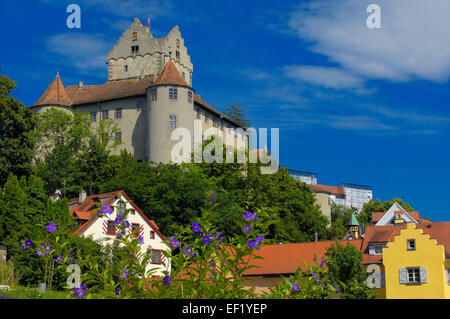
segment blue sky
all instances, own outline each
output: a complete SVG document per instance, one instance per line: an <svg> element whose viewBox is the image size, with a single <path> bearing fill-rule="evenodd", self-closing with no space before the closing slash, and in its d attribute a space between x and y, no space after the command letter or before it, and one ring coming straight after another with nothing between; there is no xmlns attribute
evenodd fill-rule
<svg viewBox="0 0 450 319"><path fill-rule="evenodd" d="M336 185L347 182L374 186L374 197L385 201L399 196L422 214L436 221L450 221L448 199L450 116L450 38L448 34L450 5L448 1L397 0L283 1L196 1L120 0L101 1L87 0L43 1L2 1L0 5L0 22L2 30L1 72L14 79L19 87L12 94L26 105L33 105L52 80L59 68L64 85L75 85L81 80L86 84L103 84L107 79L106 54L135 17L139 17L143 23L151 16L151 32L157 37L163 37L175 24L179 26L194 67L193 88L209 103L222 111L235 101L243 107L254 127L280 128L280 158L282 165L294 169L319 172L318 180L320 184ZM67 29L66 24L66 6L76 2L81 8L81 29ZM381 9L381 29L370 29L366 27L367 5L377 2Z"/></svg>

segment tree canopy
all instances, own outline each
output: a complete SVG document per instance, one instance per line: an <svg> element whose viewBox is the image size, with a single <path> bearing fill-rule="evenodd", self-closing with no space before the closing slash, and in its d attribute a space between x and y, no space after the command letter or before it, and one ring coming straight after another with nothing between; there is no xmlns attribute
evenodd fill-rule
<svg viewBox="0 0 450 319"><path fill-rule="evenodd" d="M249 127L251 123L250 122L247 118L243 111L242 107L237 105L234 101L233 105L229 106L224 113L226 115L230 118L236 123L240 125L245 128Z"/></svg>

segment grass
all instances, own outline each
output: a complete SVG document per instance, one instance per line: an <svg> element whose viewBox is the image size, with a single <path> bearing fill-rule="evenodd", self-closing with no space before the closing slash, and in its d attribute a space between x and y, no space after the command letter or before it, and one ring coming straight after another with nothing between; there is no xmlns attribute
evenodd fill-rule
<svg viewBox="0 0 450 319"><path fill-rule="evenodd" d="M14 269L14 266L12 262L7 262L9 263L0 263L0 285L7 285L11 287L13 287L17 285L20 278L20 274Z"/></svg>
<svg viewBox="0 0 450 319"><path fill-rule="evenodd" d="M2 293L9 297L21 299L66 299L67 292L63 291L50 291L42 292L34 288L27 287L21 286L17 286L7 291L0 291Z"/></svg>

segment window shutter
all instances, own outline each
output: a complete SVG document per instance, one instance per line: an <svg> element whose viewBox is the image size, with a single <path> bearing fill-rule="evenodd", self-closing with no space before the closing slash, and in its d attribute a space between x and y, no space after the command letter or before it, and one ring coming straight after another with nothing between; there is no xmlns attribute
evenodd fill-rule
<svg viewBox="0 0 450 319"><path fill-rule="evenodd" d="M380 287L384 287L385 285L385 274L384 272L380 272Z"/></svg>
<svg viewBox="0 0 450 319"><path fill-rule="evenodd" d="M407 270L404 268L400 268L399 271L399 276L400 284L406 284L407 282Z"/></svg>
<svg viewBox="0 0 450 319"><path fill-rule="evenodd" d="M421 283L426 283L427 281L427 277L426 268L420 268L420 279Z"/></svg>
<svg viewBox="0 0 450 319"><path fill-rule="evenodd" d="M375 255L375 247L373 246L369 246L369 255Z"/></svg>

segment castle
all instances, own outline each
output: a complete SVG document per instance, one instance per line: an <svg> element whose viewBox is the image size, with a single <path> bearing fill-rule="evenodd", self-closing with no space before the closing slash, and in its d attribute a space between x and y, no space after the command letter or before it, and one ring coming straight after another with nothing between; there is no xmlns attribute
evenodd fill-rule
<svg viewBox="0 0 450 319"><path fill-rule="evenodd" d="M139 19L135 18L129 29L125 31L107 55L108 81L102 85L86 85L81 82L79 84L65 87L58 73L54 79L36 103L31 107L34 112L42 112L50 107L62 109L71 112L77 111L90 113L93 128L95 128L101 118L115 120L120 130L114 138L124 143L113 152L119 153L122 148L133 154L136 159L142 161L167 162L171 161L171 150L177 142L170 139L175 128L187 128L191 134L191 143L192 147L209 136L206 132L216 131L216 135L226 136L235 129L243 128L228 117L204 101L196 94L192 86L193 67L178 26L173 27L165 38L154 38L149 27L143 26ZM235 136L233 132L232 139L226 139L225 144L248 147L248 137L243 133ZM194 123L201 123L201 135L194 140Z"/></svg>

